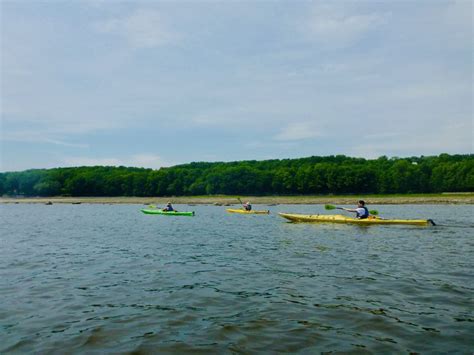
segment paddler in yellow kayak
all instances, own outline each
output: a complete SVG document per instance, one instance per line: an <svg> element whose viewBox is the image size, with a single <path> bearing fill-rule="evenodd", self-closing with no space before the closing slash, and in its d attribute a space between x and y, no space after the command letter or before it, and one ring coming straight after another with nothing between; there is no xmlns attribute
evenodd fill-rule
<svg viewBox="0 0 474 355"><path fill-rule="evenodd" d="M244 210L249 211L253 210L252 209L252 206L250 202L248 200L246 203L242 205L244 209Z"/></svg>
<svg viewBox="0 0 474 355"><path fill-rule="evenodd" d="M357 208L353 209L343 208L339 208L341 209L350 212L355 212L356 214L356 218L360 219L364 219L369 218L370 213L369 212L369 211L365 205L365 201L359 199Z"/></svg>

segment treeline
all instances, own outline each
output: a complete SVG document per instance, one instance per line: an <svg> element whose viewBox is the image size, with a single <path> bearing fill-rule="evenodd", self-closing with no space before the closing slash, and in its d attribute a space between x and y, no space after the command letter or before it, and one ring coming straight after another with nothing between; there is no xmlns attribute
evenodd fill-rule
<svg viewBox="0 0 474 355"><path fill-rule="evenodd" d="M235 195L283 195L306 194L358 194L459 192L474 192L474 155L454 155L442 154L438 156L399 158L388 158L384 156L373 160L347 157L342 155L322 157L315 156L307 158L257 161L221 162L210 163L204 162L196 162L157 170L140 168L118 167L82 167L45 169L0 173L0 195L49 196L181 196L218 194Z"/></svg>

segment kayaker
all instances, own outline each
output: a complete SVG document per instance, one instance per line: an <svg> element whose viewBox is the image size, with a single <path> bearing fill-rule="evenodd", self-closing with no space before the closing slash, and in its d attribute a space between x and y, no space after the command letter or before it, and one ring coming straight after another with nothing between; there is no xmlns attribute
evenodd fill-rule
<svg viewBox="0 0 474 355"><path fill-rule="evenodd" d="M252 207L251 203L249 201L247 202L244 204L243 203L243 208L247 211L251 211Z"/></svg>
<svg viewBox="0 0 474 355"><path fill-rule="evenodd" d="M358 203L358 205L356 209L352 209L342 208L344 210L350 212L355 212L356 214L356 218L361 219L365 219L369 217L369 212L367 208L365 206L365 201L361 200L359 200Z"/></svg>
<svg viewBox="0 0 474 355"><path fill-rule="evenodd" d="M165 208L162 209L162 211L166 211L168 212L175 211L171 203L172 202L168 202Z"/></svg>

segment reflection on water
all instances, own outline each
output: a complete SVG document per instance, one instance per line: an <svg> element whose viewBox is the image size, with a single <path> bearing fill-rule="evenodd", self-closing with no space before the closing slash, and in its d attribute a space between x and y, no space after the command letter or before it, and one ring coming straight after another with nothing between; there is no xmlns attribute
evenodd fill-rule
<svg viewBox="0 0 474 355"><path fill-rule="evenodd" d="M98 351L121 352L277 352L368 351L374 353L397 352L471 352L473 347L473 306L472 253L474 248L471 206L373 206L388 218L432 218L443 226L437 227L389 226L356 226L336 224L292 224L277 216L275 212L324 213L323 206L271 206L271 215L228 215L223 207L193 206L197 216L191 218L142 215L138 205L6 205L0 206L0 298L0 352L89 352ZM186 210L187 206L177 206L179 210Z"/></svg>

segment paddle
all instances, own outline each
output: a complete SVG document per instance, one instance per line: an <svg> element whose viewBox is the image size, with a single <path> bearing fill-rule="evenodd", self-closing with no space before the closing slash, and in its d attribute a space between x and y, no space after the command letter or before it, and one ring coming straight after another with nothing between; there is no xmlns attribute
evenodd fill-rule
<svg viewBox="0 0 474 355"><path fill-rule="evenodd" d="M157 209L157 206L152 204L151 205L150 203L149 208L153 209Z"/></svg>
<svg viewBox="0 0 474 355"><path fill-rule="evenodd" d="M344 208L333 206L335 205L330 205L326 204L325 207L326 211L327 210L342 209Z"/></svg>
<svg viewBox="0 0 474 355"><path fill-rule="evenodd" d="M241 204L243 209L246 210L247 210L244 205L244 204L238 196L237 198Z"/></svg>
<svg viewBox="0 0 474 355"><path fill-rule="evenodd" d="M325 209L327 210L342 209L343 209L343 208L332 205L325 205ZM377 210L370 210L369 212L370 214L375 216L379 214Z"/></svg>

